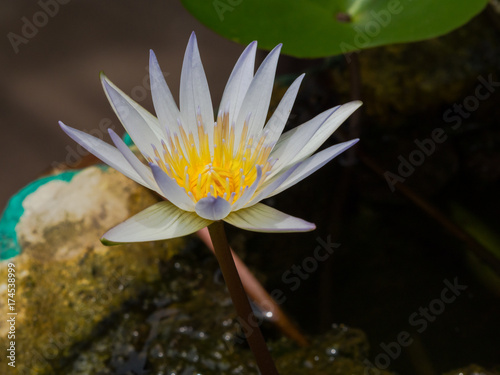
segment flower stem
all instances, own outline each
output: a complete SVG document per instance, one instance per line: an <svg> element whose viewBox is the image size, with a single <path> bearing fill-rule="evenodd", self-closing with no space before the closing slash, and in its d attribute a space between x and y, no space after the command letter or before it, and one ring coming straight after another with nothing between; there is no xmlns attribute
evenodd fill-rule
<svg viewBox="0 0 500 375"><path fill-rule="evenodd" d="M245 264L231 248L232 256L244 288L249 298L263 311L272 315L272 321L284 334L297 343L300 347L305 347L309 346L309 342L302 332L291 321L275 300L270 296L260 283L250 271ZM215 251L209 233L208 228L203 228L197 232L197 235L215 255Z"/></svg>
<svg viewBox="0 0 500 375"><path fill-rule="evenodd" d="M273 361L259 327L237 271L227 240L223 223L222 221L217 221L208 226L209 232L215 249L215 253L232 300L235 307L245 334L248 343L256 359L257 364L262 375L278 375L278 372Z"/></svg>

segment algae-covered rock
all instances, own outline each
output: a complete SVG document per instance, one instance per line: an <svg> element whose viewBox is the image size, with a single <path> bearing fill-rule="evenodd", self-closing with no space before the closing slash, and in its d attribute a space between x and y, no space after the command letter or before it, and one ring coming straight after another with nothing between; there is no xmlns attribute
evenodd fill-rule
<svg viewBox="0 0 500 375"><path fill-rule="evenodd" d="M167 259L184 242L179 240L164 242L132 244L110 247L103 246L99 239L105 231L156 201L148 191L114 170L91 167L77 174L69 181L55 180L45 183L24 199L22 204L24 211L16 227L17 240L22 250L21 254L2 262L0 269L2 296L6 296L8 263L15 266L15 282L14 309L10 310L15 318L15 329L13 338L7 341L7 324L0 325L0 342L3 347L11 347L11 341L15 342L15 365L17 374L58 374L62 366L80 350L80 346L89 341L104 328L103 323L127 301L138 297L156 280L160 278L159 264ZM2 357L0 374L11 370ZM0 301L0 311L7 311L7 299L3 297Z"/></svg>
<svg viewBox="0 0 500 375"><path fill-rule="evenodd" d="M196 258L191 251L174 257L165 267L162 281L155 284L156 291L144 298L143 302L122 315L105 335L94 341L88 349L82 352L72 365L68 366L65 373L74 375L93 374L144 374L149 373L162 374L220 373L240 367L242 374L252 374L257 373L251 352L243 346L244 340L238 336L238 328L232 303L222 282L214 277L217 267L215 258L207 251L199 251Z"/></svg>
<svg viewBox="0 0 500 375"><path fill-rule="evenodd" d="M165 266L162 281L155 284L157 289L140 303L118 318L105 335L96 340L63 370L65 374L74 375L97 374L137 374L205 374L231 374L258 375L258 371L252 354L246 345L236 319L234 308L217 271L217 262L213 256L202 249L194 248L174 256ZM312 339L310 347L302 348L285 338L276 339L276 332L268 322L264 321L262 327L267 338L272 355L281 374L345 374L362 375L371 373L370 366L364 362L368 351L368 343L363 332L343 326L335 326L329 331ZM389 375L389 372L379 371L379 375Z"/></svg>
<svg viewBox="0 0 500 375"><path fill-rule="evenodd" d="M312 374L325 375L336 374L341 375L345 374L362 375L368 374L389 375L393 373L378 369L367 359L369 352L369 346L367 338L363 331L342 325L333 325L332 329L319 336L313 338L310 347L299 349L289 349L289 352L279 358L277 364L282 369L282 373L290 375Z"/></svg>

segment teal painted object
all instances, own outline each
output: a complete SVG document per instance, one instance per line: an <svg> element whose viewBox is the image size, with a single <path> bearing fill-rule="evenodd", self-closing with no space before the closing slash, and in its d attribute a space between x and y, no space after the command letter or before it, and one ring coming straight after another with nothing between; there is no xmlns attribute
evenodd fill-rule
<svg viewBox="0 0 500 375"><path fill-rule="evenodd" d="M7 260L21 253L22 250L18 241L16 230L17 223L18 223L24 212L23 202L28 196L36 191L41 186L52 181L57 181L57 180L69 182L77 174L82 170L72 170L70 171L65 171L55 175L43 177L32 182L23 188L10 199L0 219L0 260Z"/></svg>
<svg viewBox="0 0 500 375"><path fill-rule="evenodd" d="M130 147L134 145L134 144L131 138L128 133L125 133L122 138L123 138L124 143L128 146Z"/></svg>

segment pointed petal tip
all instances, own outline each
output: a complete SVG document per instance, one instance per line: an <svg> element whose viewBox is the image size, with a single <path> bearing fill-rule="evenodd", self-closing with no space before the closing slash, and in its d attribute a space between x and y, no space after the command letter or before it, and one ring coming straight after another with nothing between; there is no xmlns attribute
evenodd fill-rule
<svg viewBox="0 0 500 375"><path fill-rule="evenodd" d="M343 105L353 105L351 106L356 107L356 109L360 107L363 103L361 100L356 100L349 102Z"/></svg>
<svg viewBox="0 0 500 375"><path fill-rule="evenodd" d="M283 44L281 43L280 43L274 47L269 54L271 55L272 54L280 54Z"/></svg>
<svg viewBox="0 0 500 375"><path fill-rule="evenodd" d="M299 219L302 221L301 226L294 227L290 227L283 230L276 230L276 232L284 232L288 233L303 232L310 232L316 230L316 226L314 223L308 222L302 219Z"/></svg>
<svg viewBox="0 0 500 375"><path fill-rule="evenodd" d="M105 246L115 246L123 244L124 243L111 241L107 239L103 236L100 240L101 243Z"/></svg>
<svg viewBox="0 0 500 375"><path fill-rule="evenodd" d="M356 139L353 139L350 141L352 146L353 145L354 145L359 142L360 139L358 138L354 138Z"/></svg>
<svg viewBox="0 0 500 375"><path fill-rule="evenodd" d="M118 143L121 141L122 141L122 139L113 129L109 128L108 129L108 133L110 136L114 144L118 147L117 144Z"/></svg>
<svg viewBox="0 0 500 375"><path fill-rule="evenodd" d="M117 90L117 88L106 75L102 72L101 71L100 77L102 85L106 91L108 91L112 90L118 93Z"/></svg>
<svg viewBox="0 0 500 375"><path fill-rule="evenodd" d="M292 83L292 85L299 85L299 88L305 76L305 73L303 73L296 78L295 79ZM298 91L298 88L297 89Z"/></svg>
<svg viewBox="0 0 500 375"><path fill-rule="evenodd" d="M250 53L255 53L258 45L258 42L255 40L248 44L248 45L245 49L245 51L252 52Z"/></svg>
<svg viewBox="0 0 500 375"><path fill-rule="evenodd" d="M58 121L58 125L59 125L62 131L72 138L73 138L70 133L71 133L72 129L72 128L68 126L61 121Z"/></svg>
<svg viewBox="0 0 500 375"><path fill-rule="evenodd" d="M192 45L193 44L197 45L197 38L195 32L196 31L192 31L192 34L191 32L190 37L188 42L188 46Z"/></svg>
<svg viewBox="0 0 500 375"><path fill-rule="evenodd" d="M105 91L108 92L108 91L112 86L112 85L110 81L107 76L103 73L101 74L100 75L101 83Z"/></svg>
<svg viewBox="0 0 500 375"><path fill-rule="evenodd" d="M356 145L360 140L359 138L354 138L356 139L353 139L339 143L338 145L345 145L345 146L341 152L343 152L348 149Z"/></svg>
<svg viewBox="0 0 500 375"><path fill-rule="evenodd" d="M68 126L61 121L58 121L58 123L60 127L66 134L72 138L73 138L70 133L72 133L72 132L74 129L69 126Z"/></svg>

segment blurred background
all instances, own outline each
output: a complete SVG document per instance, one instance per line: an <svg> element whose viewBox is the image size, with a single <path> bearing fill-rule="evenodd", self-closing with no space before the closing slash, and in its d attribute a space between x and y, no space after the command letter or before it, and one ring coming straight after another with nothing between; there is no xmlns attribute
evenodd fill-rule
<svg viewBox="0 0 500 375"><path fill-rule="evenodd" d="M283 287L282 273L311 255L319 239L330 239L342 245L296 293L288 293L284 307L309 335L323 332L337 322L364 329L370 339L372 359L383 350L380 344L394 341L400 331L409 329L416 341L390 368L408 374L437 374L475 362L488 367L498 366L500 329L498 323L500 286L498 274L483 265L486 258L498 265L498 250L500 163L499 97L500 37L499 10L490 5L473 20L447 35L427 41L369 49L347 59L341 56L305 61L283 55L279 60L277 94L281 96L293 76L305 70L307 75L291 117L291 126L302 123L323 110L360 96L364 100L358 163L348 168L342 158L268 204L316 223L319 229L312 234L268 235L229 230L233 245L266 283L267 290ZM138 2L66 1L34 31L25 25L41 10L39 3L7 0L0 3L0 24L2 33L0 123L3 135L0 139L0 208L21 187L61 163L73 165L86 154L58 128L57 120L108 140L106 128L122 129L102 91L98 73L103 70L114 83L147 109L152 110L147 70L149 49L154 49L173 95L177 98L184 49L192 30L196 33L214 104L218 103L229 74L243 47L222 37L201 24L176 0ZM409 316L440 296L444 281L457 279L469 288L421 336L409 324ZM439 128L444 128L448 139L437 147L414 172L399 178L410 191L393 192L386 172L401 176L400 165L419 146L414 141L427 139ZM477 87L492 94L485 100L477 100ZM477 252L471 253L469 248L479 248L489 254L479 262ZM257 59L262 59L266 52L260 51ZM473 111L459 112L477 105ZM350 136L343 126L343 137ZM458 120L460 126L450 129Z"/></svg>

